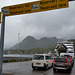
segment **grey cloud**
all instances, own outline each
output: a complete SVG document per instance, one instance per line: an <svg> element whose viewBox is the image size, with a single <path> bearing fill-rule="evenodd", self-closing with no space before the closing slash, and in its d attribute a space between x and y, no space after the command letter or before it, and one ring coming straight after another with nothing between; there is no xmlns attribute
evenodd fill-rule
<svg viewBox="0 0 75 75"><path fill-rule="evenodd" d="M75 5L75 2L71 2L70 4L69 2L69 6L68 8L64 8L60 9L52 10L42 12L27 14L20 15L14 16L6 17L6 22L5 37L5 47L8 47L13 45L17 43L18 43L18 33L20 33L20 37L22 41L26 36L30 35L36 37L36 38L47 37L55 37L62 38L60 37L71 38L69 39L75 38L74 31L75 33L75 9L74 11L75 7L74 9ZM10 4L13 2L9 2Z"/></svg>

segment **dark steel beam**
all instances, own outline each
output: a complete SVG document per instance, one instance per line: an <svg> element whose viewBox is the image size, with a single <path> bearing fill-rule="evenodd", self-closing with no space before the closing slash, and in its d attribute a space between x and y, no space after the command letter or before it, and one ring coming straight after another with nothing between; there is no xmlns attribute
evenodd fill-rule
<svg viewBox="0 0 75 75"><path fill-rule="evenodd" d="M70 1L75 1L75 0L67 0Z"/></svg>

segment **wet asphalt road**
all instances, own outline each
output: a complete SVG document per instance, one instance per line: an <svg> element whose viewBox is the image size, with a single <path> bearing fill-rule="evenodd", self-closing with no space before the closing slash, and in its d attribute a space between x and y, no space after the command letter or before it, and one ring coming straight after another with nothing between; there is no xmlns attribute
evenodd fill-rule
<svg viewBox="0 0 75 75"><path fill-rule="evenodd" d="M71 73L67 73L64 71L59 71L55 73L53 72L53 68L52 67L45 71L46 70L41 69L33 70L31 66L31 61L25 61L27 62L22 62L8 63L3 63L3 73L5 73L9 75L9 74L16 75L75 75L75 64L73 67Z"/></svg>

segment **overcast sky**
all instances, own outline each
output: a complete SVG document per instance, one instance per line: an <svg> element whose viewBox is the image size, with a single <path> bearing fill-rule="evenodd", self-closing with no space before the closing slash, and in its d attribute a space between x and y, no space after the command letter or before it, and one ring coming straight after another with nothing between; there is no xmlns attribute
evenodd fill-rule
<svg viewBox="0 0 75 75"><path fill-rule="evenodd" d="M36 38L37 39L39 39L43 37L53 37L62 38L75 39L75 1L69 3L69 7L68 8L64 8L60 9L52 10L41 12L28 14L24 14L15 16L10 16L5 18L5 46L4 44L5 48L10 47L11 47L17 43L19 42L18 35L18 33L20 33L19 38L20 36L20 41L21 41L29 35L30 35ZM34 1L38 1L36 0L0 0L0 8L7 6L19 4L30 2Z"/></svg>

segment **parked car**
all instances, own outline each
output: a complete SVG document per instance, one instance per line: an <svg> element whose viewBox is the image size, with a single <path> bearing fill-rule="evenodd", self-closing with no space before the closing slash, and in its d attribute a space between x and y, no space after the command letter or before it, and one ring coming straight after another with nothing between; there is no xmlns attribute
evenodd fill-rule
<svg viewBox="0 0 75 75"><path fill-rule="evenodd" d="M70 72L72 67L71 68L72 65L70 59L68 58L60 57L62 58L58 57L60 58L55 58L54 62L53 63L53 71L56 72L56 70L65 70L69 72Z"/></svg>
<svg viewBox="0 0 75 75"><path fill-rule="evenodd" d="M52 61L52 65L53 67L53 63L56 57L51 57Z"/></svg>
<svg viewBox="0 0 75 75"><path fill-rule="evenodd" d="M42 68L47 69L52 66L52 60L50 55L46 54L35 54L32 59L32 66L33 70L37 68Z"/></svg>
<svg viewBox="0 0 75 75"><path fill-rule="evenodd" d="M70 56L68 55L63 56L66 58L70 58L69 59L71 63L72 68L74 64L74 59Z"/></svg>

